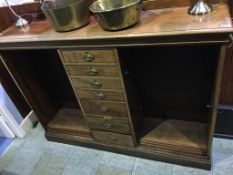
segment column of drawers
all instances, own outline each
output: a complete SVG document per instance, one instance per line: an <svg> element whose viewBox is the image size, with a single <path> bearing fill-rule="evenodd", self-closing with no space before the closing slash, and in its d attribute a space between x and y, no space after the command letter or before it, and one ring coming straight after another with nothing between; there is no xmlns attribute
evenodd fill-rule
<svg viewBox="0 0 233 175"><path fill-rule="evenodd" d="M128 106L124 89L124 84L122 79L118 57L115 50L62 50L60 53L61 58L74 90L83 112L86 120L91 128L93 136L95 140L111 144L114 144L126 146L134 146L132 125L130 121Z"/></svg>

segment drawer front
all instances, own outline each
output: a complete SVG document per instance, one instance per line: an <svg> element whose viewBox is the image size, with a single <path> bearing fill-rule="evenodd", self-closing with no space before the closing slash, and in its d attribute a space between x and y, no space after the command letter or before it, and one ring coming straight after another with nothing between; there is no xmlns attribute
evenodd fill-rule
<svg viewBox="0 0 233 175"><path fill-rule="evenodd" d="M118 76L118 72L117 67L116 65L110 66L112 65L106 66L98 65L80 66L76 66L77 65L73 66L66 66L68 74L71 76L103 76L114 77Z"/></svg>
<svg viewBox="0 0 233 175"><path fill-rule="evenodd" d="M87 121L89 124L90 128L98 130L109 131L120 133L129 134L131 133L130 124L129 126L129 121L127 119L123 119L110 117L98 117L87 115L86 117Z"/></svg>
<svg viewBox="0 0 233 175"><path fill-rule="evenodd" d="M116 78L101 78L83 77L80 77L76 78L72 78L73 85L77 88L91 89L95 90L94 89L98 90L99 89L110 89L121 90L121 84L120 79Z"/></svg>
<svg viewBox="0 0 233 175"><path fill-rule="evenodd" d="M82 99L97 100L114 101L119 102L123 102L125 101L124 96L122 91L117 91L113 92L109 91L105 91L93 90L94 91L87 90L85 91L81 90L77 90L77 93L79 97L79 99Z"/></svg>
<svg viewBox="0 0 233 175"><path fill-rule="evenodd" d="M74 51L63 50L61 52L63 56L63 61L66 63L116 63L116 59L115 55L114 50L86 50L78 51L72 50Z"/></svg>
<svg viewBox="0 0 233 175"><path fill-rule="evenodd" d="M89 114L105 116L109 116L124 117L128 117L126 105L125 103L116 103L103 101L87 100L81 100L82 105L84 109L85 114Z"/></svg>
<svg viewBox="0 0 233 175"><path fill-rule="evenodd" d="M93 130L92 132L94 139L101 142L105 142L106 143L119 145L133 147L134 145L134 144L132 136L128 135L121 134L109 132L99 131Z"/></svg>

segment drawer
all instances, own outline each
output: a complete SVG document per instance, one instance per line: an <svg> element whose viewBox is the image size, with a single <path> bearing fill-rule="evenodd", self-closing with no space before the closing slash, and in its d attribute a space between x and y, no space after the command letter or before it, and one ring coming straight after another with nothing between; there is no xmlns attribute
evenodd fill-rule
<svg viewBox="0 0 233 175"><path fill-rule="evenodd" d="M63 50L61 52L63 56L63 61L66 63L116 63L116 59L114 50L84 50L80 51L76 50Z"/></svg>
<svg viewBox="0 0 233 175"><path fill-rule="evenodd" d="M77 92L79 99L82 99L97 100L114 101L119 102L123 102L125 101L124 96L122 91L113 91L115 92L110 91L106 91L94 90L90 91L92 90L84 90L86 91L81 90L77 90Z"/></svg>
<svg viewBox="0 0 233 175"><path fill-rule="evenodd" d="M110 131L120 133L129 134L131 133L130 124L129 126L129 121L127 119L112 117L99 117L87 115L86 118L89 125L91 129L101 130L106 131Z"/></svg>
<svg viewBox="0 0 233 175"><path fill-rule="evenodd" d="M116 65L106 65L108 66L102 65L90 65L86 66L82 65L77 65L73 66L69 65L70 66L66 66L67 71L70 76L107 76L114 77L118 76L118 70Z"/></svg>
<svg viewBox="0 0 233 175"><path fill-rule="evenodd" d="M94 139L98 141L107 143L112 144L120 145L124 146L128 146L133 147L134 145L133 139L132 136L128 135L120 134L116 133L108 132L93 130L92 132Z"/></svg>
<svg viewBox="0 0 233 175"><path fill-rule="evenodd" d="M89 114L105 116L109 116L124 117L128 117L126 105L125 103L117 103L104 101L88 100L81 100L82 105L84 109L85 114Z"/></svg>
<svg viewBox="0 0 233 175"><path fill-rule="evenodd" d="M121 90L121 83L119 78L103 78L97 77L99 78L89 77L74 77L76 78L72 78L73 85L77 88L92 89L108 89L117 90Z"/></svg>

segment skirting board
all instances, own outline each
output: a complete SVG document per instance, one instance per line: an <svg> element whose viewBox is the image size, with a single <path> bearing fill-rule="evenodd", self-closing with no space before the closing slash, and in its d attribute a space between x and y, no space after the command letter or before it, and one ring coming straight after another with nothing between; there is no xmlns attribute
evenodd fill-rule
<svg viewBox="0 0 233 175"><path fill-rule="evenodd" d="M25 118L20 125L20 127L24 130L25 134L25 135L31 131L34 125L38 120L34 112L32 110Z"/></svg>

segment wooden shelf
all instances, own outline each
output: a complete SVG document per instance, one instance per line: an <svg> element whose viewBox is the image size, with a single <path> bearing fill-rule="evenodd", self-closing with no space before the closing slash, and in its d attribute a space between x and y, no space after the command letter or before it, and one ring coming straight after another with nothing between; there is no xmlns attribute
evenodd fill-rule
<svg viewBox="0 0 233 175"><path fill-rule="evenodd" d="M81 29L69 32L56 32L51 27L48 21L36 22L30 24L30 28L27 32L18 30L13 26L0 33L1 38L0 43L1 49L10 48L34 47L39 48L55 48L75 44L73 45L84 47L100 45L111 47L117 45L124 46L127 40L127 46L132 45L148 45L153 44L150 42L160 44L165 42L167 44L173 42L173 35L176 39L176 42L185 43L205 41L206 42L228 42L229 33L233 33L233 28L229 11L229 8L227 4L218 4L213 6L214 9L212 13L204 16L196 16L188 15L187 11L188 7L169 8L165 9L143 11L141 17L140 22L136 25L126 30L114 32L104 31L98 24L94 17L92 17L90 23ZM195 38L182 38L182 36L187 36L195 35ZM196 35L210 35L208 37L198 36ZM167 37L165 40L157 37ZM219 38L216 38L216 34L220 34ZM178 41L178 36L180 37Z"/></svg>
<svg viewBox="0 0 233 175"><path fill-rule="evenodd" d="M207 124L203 123L189 121L185 121L173 119L169 119L165 120L153 118L145 118L144 120L142 131L142 136L140 140L140 144L144 146L149 147L156 149L165 150L177 151L178 154L184 153L188 154L201 155L203 156L207 154L207 140L208 142L207 133ZM152 130L148 131L149 127Z"/></svg>
<svg viewBox="0 0 233 175"><path fill-rule="evenodd" d="M75 135L82 137L90 137L90 130L84 119L81 111L80 110L64 108L61 108L56 115L48 125L47 128L48 128L48 132L52 132L64 134Z"/></svg>

